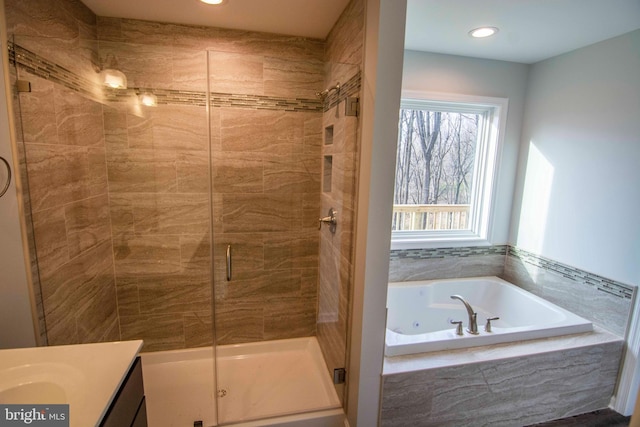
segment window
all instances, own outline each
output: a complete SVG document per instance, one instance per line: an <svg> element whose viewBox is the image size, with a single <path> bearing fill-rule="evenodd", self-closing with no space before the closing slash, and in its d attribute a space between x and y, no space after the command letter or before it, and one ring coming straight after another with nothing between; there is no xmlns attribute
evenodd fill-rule
<svg viewBox="0 0 640 427"><path fill-rule="evenodd" d="M396 249L430 247L446 245L490 244L493 196L497 172L497 163L506 119L507 99L418 94L404 92L400 110L394 196L392 247Z"/></svg>

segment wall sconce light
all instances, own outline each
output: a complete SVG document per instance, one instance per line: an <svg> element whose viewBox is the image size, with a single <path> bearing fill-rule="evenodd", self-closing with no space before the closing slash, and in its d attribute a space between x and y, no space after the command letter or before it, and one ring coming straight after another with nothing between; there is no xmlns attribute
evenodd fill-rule
<svg viewBox="0 0 640 427"><path fill-rule="evenodd" d="M150 107L156 107L157 105L157 98L155 94L147 92L146 92L139 95L139 100L141 104Z"/></svg>
<svg viewBox="0 0 640 427"><path fill-rule="evenodd" d="M109 54L105 61L105 65L100 73L100 79L102 84L107 87L114 89L127 89L127 79L124 73L118 69L117 61L113 55Z"/></svg>

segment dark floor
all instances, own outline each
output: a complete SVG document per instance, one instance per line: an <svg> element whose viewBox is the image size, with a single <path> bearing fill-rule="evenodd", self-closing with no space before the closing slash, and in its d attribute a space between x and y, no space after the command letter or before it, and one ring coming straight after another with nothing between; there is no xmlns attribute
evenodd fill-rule
<svg viewBox="0 0 640 427"><path fill-rule="evenodd" d="M566 426L585 427L626 427L629 425L630 417L625 417L610 409L606 409L590 413L544 423L535 424L534 427L562 427Z"/></svg>

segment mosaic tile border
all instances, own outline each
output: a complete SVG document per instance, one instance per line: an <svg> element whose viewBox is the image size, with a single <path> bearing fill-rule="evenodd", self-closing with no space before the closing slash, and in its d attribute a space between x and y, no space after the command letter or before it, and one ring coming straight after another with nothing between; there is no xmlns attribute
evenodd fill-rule
<svg viewBox="0 0 640 427"><path fill-rule="evenodd" d="M71 71L52 62L12 42L8 42L9 63L13 65L18 65L26 71L38 77L60 84L65 87L90 97L92 99L96 99L96 95L101 92L100 87L93 82L79 76Z"/></svg>
<svg viewBox="0 0 640 427"><path fill-rule="evenodd" d="M502 255L515 257L526 263L560 275L568 279L591 286L595 287L599 290L620 298L631 300L634 294L635 287L613 280L549 259L510 245L496 245L492 246L465 247L453 248L439 248L391 250L389 260L394 261L405 259L439 259L451 257L462 257L492 255Z"/></svg>
<svg viewBox="0 0 640 427"><path fill-rule="evenodd" d="M567 265L532 253L509 245L508 255L517 258L526 263L560 275L568 279L595 287L599 290L620 298L632 300L634 292L634 287L573 267Z"/></svg>
<svg viewBox="0 0 640 427"><path fill-rule="evenodd" d="M350 97L358 95L360 90L361 84L361 72L359 71L345 83L340 86L340 90L336 92L333 92L326 97L323 101L323 110L325 113L348 97Z"/></svg>
<svg viewBox="0 0 640 427"><path fill-rule="evenodd" d="M8 45L10 63L19 66L28 72L44 79L57 83L94 99L98 97L103 101L114 102L125 102L142 93L151 93L156 95L158 104L163 105L175 104L180 105L206 106L206 92L145 88L130 88L122 90L104 88L10 41ZM231 94L210 92L210 107L224 107L302 112L325 112L346 98L359 92L361 81L361 73L359 72L344 84L339 92L328 97L323 102L317 99L275 97L271 96Z"/></svg>
<svg viewBox="0 0 640 427"><path fill-rule="evenodd" d="M390 255L390 260L413 259L438 259L448 257L465 257L472 256L495 255L507 255L507 245L494 245L492 246L458 247L448 248L436 248L414 249L391 250Z"/></svg>

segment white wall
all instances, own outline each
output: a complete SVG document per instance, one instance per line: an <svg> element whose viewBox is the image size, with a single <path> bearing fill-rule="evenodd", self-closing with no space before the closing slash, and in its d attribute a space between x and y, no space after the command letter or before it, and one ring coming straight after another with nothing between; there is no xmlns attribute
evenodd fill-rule
<svg viewBox="0 0 640 427"><path fill-rule="evenodd" d="M28 347L36 345L35 331L31 308L30 296L26 273L26 268L22 242L19 207L16 190L16 171L12 164L13 179L10 187L5 195L0 198L0 296L0 348ZM7 95L9 89L5 83L5 77L7 73L7 50L3 2L0 0L1 45L2 51L0 57L0 156L6 159L9 163L13 163L10 134L10 120Z"/></svg>
<svg viewBox="0 0 640 427"><path fill-rule="evenodd" d="M517 246L560 262L616 280L635 285L640 285L640 134L640 30L565 54L533 65L530 71L510 241Z"/></svg>
<svg viewBox="0 0 640 427"><path fill-rule="evenodd" d="M492 244L504 244L508 242L512 203L522 123L528 68L526 64L413 51L405 51L402 89L409 91L435 92L490 97L508 98L509 102L506 132L502 155L499 165L493 233L489 238Z"/></svg>
<svg viewBox="0 0 640 427"><path fill-rule="evenodd" d="M380 408L381 386L386 316L386 301L389 261L393 190L395 166L395 142L397 138L397 121L400 102L402 62L404 43L404 28L406 16L406 0L367 0L366 7L365 46L361 116L361 144L354 270L354 285L349 366L350 375L348 391L347 414L350 425L367 427L377 425Z"/></svg>

